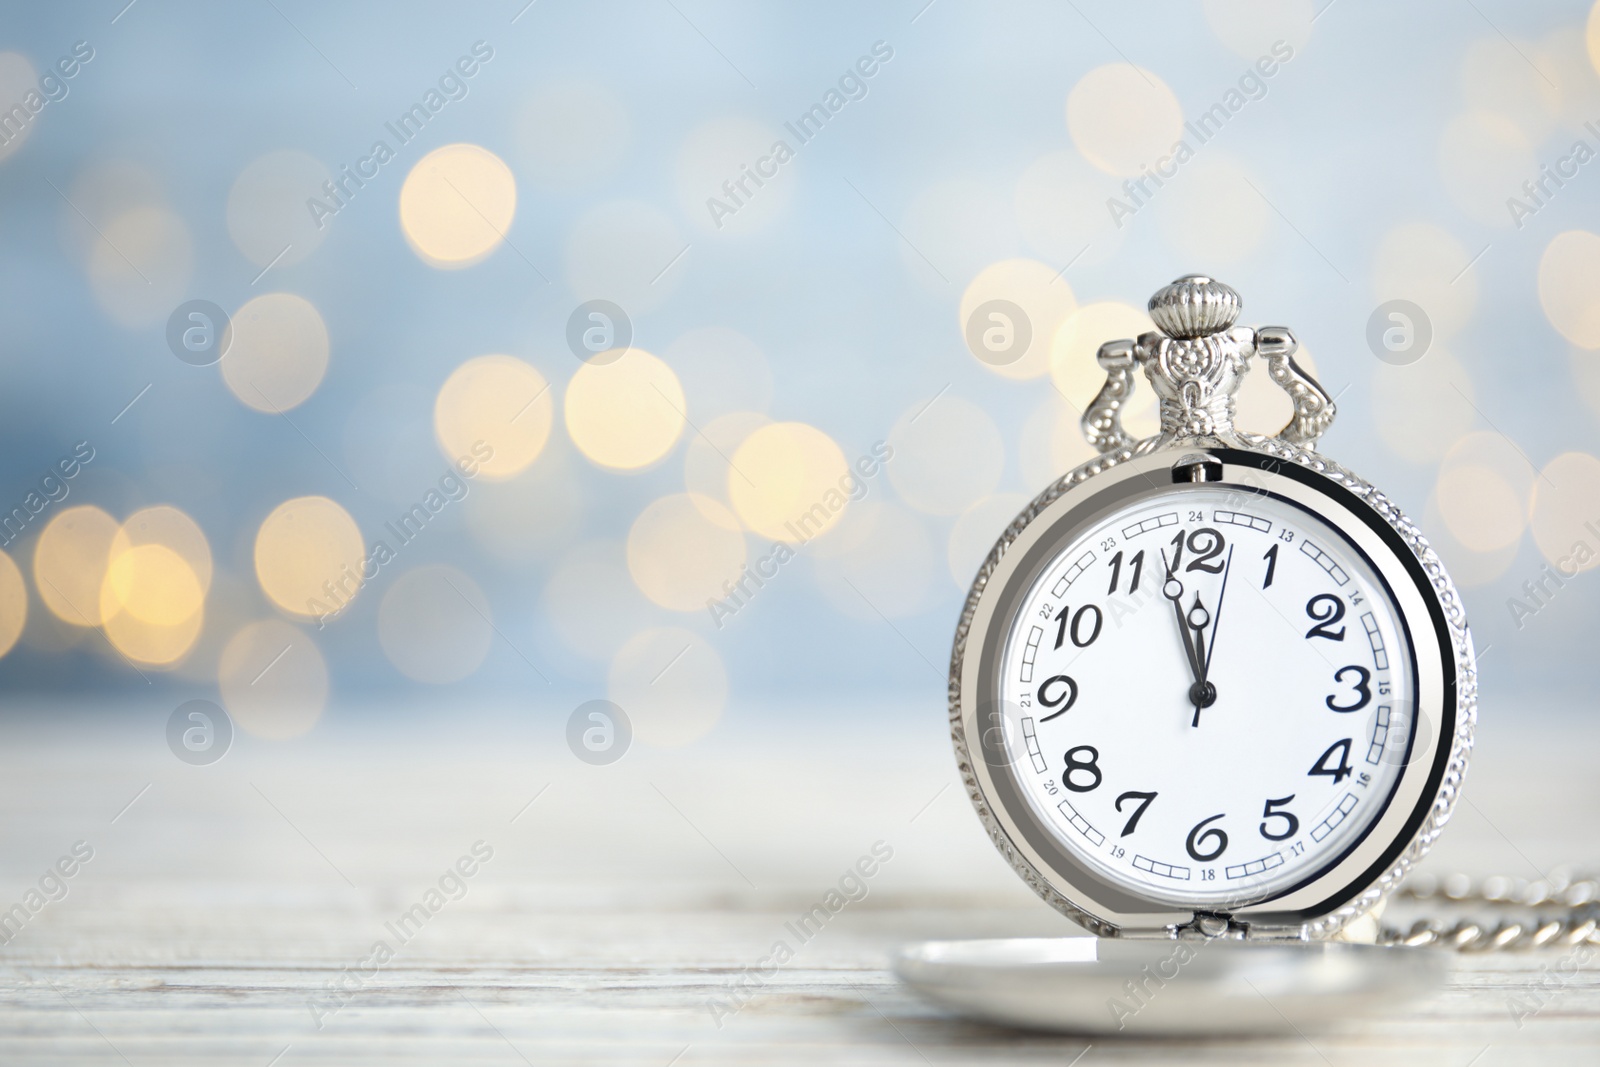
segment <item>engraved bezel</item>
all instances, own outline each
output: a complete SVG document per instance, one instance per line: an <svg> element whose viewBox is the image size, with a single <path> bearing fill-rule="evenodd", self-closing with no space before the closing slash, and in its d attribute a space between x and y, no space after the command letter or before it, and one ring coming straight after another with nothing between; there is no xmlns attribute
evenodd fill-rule
<svg viewBox="0 0 1600 1067"><path fill-rule="evenodd" d="M1450 815L1467 765L1476 717L1476 668L1464 607L1438 557L1417 528L1377 488L1321 455L1276 438L1238 433L1230 445L1118 448L1074 469L1041 493L1008 527L982 566L971 588L955 636L949 682L950 726L963 783L991 839L1024 881L1050 905L1101 936L1169 936L1219 908L1178 909L1105 882L1066 849L1023 799L994 731L984 732L983 709L999 706L996 662L1018 604L1042 564L1110 510L1154 491L1183 491L1170 474L1176 461L1202 454L1222 464L1222 480L1206 484L1278 495L1312 509L1341 531L1366 554L1392 592L1411 635L1418 684L1419 739L1432 730L1427 749L1407 760L1385 809L1350 848L1312 868L1306 879L1271 900L1223 912L1250 938L1327 938L1378 905L1431 846Z"/></svg>

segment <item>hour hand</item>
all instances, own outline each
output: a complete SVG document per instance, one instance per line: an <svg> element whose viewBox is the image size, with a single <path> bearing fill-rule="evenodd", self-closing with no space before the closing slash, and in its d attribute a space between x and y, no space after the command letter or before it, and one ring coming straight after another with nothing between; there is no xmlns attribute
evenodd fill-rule
<svg viewBox="0 0 1600 1067"><path fill-rule="evenodd" d="M1184 591L1183 583L1169 570L1163 586L1163 595L1171 602L1180 635L1195 684L1199 685L1203 681L1204 663L1196 648L1195 639L1181 603ZM1163 551L1163 561L1165 564L1165 555Z"/></svg>
<svg viewBox="0 0 1600 1067"><path fill-rule="evenodd" d="M1198 675L1197 680L1203 683L1207 680L1207 669L1208 659L1205 641L1205 632L1211 621L1211 615L1201 602L1200 595L1196 592L1193 604L1186 616L1186 624L1194 633L1193 652Z"/></svg>
<svg viewBox="0 0 1600 1067"><path fill-rule="evenodd" d="M1193 645L1197 675L1195 682L1190 691L1190 699L1194 707L1194 714L1191 725L1198 728L1201 711L1215 702L1216 690L1207 678L1209 657L1206 646L1205 630L1212 624L1213 618L1201 602L1197 592L1193 603L1186 617L1186 624L1194 633Z"/></svg>
<svg viewBox="0 0 1600 1067"><path fill-rule="evenodd" d="M1186 613L1181 603L1184 592L1183 584L1176 576L1172 567L1168 565L1167 577L1163 587L1163 594L1172 602L1175 618L1191 669L1192 683L1187 696L1195 710L1191 725L1198 728L1201 711L1215 702L1216 697L1215 688L1206 679L1204 631L1212 621L1210 614L1201 603L1197 592L1191 609ZM1167 560L1163 551L1163 564Z"/></svg>

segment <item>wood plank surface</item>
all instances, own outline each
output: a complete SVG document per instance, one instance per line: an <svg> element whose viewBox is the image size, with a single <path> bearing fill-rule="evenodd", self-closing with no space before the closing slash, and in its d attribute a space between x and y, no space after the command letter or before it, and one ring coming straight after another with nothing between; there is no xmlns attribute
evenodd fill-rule
<svg viewBox="0 0 1600 1067"><path fill-rule="evenodd" d="M1284 1040L1128 1041L1021 1034L951 1019L898 985L886 965L897 945L930 937L1069 934L1075 929L1032 897L993 851L961 793L936 710L876 709L861 716L734 708L713 742L676 752L635 751L610 768L585 767L564 750L557 713L341 710L306 738L285 744L244 739L216 766L186 767L164 749L164 709L89 708L14 717L2 728L0 909L62 889L0 946L0 1063L11 1064L716 1064L1198 1063L1475 1065L1600 1062L1600 985L1593 962L1554 982L1544 975L1559 952L1457 957L1449 987L1406 1019L1353 1019L1334 1032ZM1531 876L1564 861L1596 868L1595 724L1577 709L1490 718L1484 727L1465 803L1429 867ZM854 899L805 940L795 924L877 845L893 855L842 889ZM94 854L67 878L47 877L79 841ZM758 972L780 939L794 951L784 965ZM1543 1005L1517 1025L1513 1004Z"/></svg>

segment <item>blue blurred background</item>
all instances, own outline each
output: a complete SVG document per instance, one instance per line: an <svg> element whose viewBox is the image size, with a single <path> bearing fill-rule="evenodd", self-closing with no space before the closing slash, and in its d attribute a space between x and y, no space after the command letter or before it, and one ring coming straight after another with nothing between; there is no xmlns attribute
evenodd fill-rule
<svg viewBox="0 0 1600 1067"><path fill-rule="evenodd" d="M939 721L950 637L971 573L1025 499L1089 455L1076 420L1098 383L1094 347L1140 329L1147 295L1179 273L1210 272L1241 291L1245 324L1291 326L1341 413L1321 449L1388 491L1431 535L1466 593L1490 693L1568 703L1587 693L1600 599L1600 433L1600 178L1600 39L1583 4L1305 2L744 4L704 1L394 4L362 9L280 0L240 5L117 0L10 8L0 46L1 509L13 516L0 573L0 683L19 716L67 703L218 701L255 737L286 740L369 705L505 706L560 723L580 700L607 696L629 711L640 742L672 748L783 703L852 710L914 706ZM1021 308L1031 341L1002 359L968 343L974 311L993 299ZM219 363L174 344L198 299L232 318ZM587 317L596 299L621 309L632 337L627 352L575 349L568 336L621 323ZM1241 403L1246 428L1275 432L1289 408L1262 375ZM826 531L799 544L787 524L820 503ZM405 543L388 526L420 504L427 524ZM492 456L458 479L450 466L481 444ZM860 459L854 501L829 495ZM350 581L381 540L394 556ZM409 112L420 129L403 141L390 126ZM1369 340L1399 327L1401 353ZM746 566L769 576L732 594Z"/></svg>

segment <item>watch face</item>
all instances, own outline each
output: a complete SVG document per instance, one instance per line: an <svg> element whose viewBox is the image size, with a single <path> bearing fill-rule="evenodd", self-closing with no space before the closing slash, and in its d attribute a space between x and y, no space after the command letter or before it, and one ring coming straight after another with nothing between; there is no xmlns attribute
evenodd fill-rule
<svg viewBox="0 0 1600 1067"><path fill-rule="evenodd" d="M1392 592L1357 544L1301 505L1270 493L1184 483L1126 505L1074 533L1055 550L1008 618L997 672L1005 762L1040 825L1093 874L1144 899L1178 906L1223 908L1270 900L1324 871L1357 844L1383 813L1412 755L1418 717L1413 641Z"/></svg>

